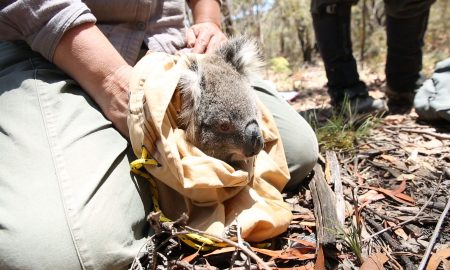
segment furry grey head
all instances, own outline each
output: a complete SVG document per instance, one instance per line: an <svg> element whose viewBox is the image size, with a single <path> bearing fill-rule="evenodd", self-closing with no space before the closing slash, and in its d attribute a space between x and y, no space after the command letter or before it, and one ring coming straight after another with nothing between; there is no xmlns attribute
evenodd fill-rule
<svg viewBox="0 0 450 270"><path fill-rule="evenodd" d="M182 95L182 111L180 115L182 126L186 131L188 140L208 155L228 162L244 160L259 153L263 146L263 140L259 122L259 114L256 103L256 96L250 84L250 77L259 71L262 63L256 43L243 37L230 39L212 54L206 55L198 60L192 59L188 70L182 75L179 85Z"/></svg>

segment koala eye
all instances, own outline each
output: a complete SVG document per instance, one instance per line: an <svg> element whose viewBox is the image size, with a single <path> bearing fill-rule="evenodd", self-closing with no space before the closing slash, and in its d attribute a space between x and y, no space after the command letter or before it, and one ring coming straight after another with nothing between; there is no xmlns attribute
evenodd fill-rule
<svg viewBox="0 0 450 270"><path fill-rule="evenodd" d="M232 128L230 123L228 122L224 122L220 124L219 127L220 131L223 132L229 132L231 129Z"/></svg>

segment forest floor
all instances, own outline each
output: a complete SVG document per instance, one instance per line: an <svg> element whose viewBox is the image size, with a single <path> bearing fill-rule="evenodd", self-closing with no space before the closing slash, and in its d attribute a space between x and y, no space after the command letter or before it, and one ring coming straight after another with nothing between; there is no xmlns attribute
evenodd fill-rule
<svg viewBox="0 0 450 270"><path fill-rule="evenodd" d="M446 123L432 123L421 122L414 110L406 115L387 115L383 117L369 119L370 125L364 135L353 137L353 145L336 144L339 134L332 137L332 144L328 136L321 136L319 140L326 180L335 192L335 187L331 177L334 173L342 181L345 204L345 215L346 219L343 237L344 247L341 251L338 269L383 269L383 264L386 269L418 269L427 248L431 245L431 252L426 269L450 269L450 261L445 259L450 257L450 214L437 229L437 223L450 198L450 125ZM336 119L329 104L329 98L326 92L326 78L321 66L307 68L293 77L292 82L298 94L289 98L293 107L303 115L314 115L308 118L320 137L320 129L325 125L336 125ZM383 98L386 85L384 75L379 72L370 72L363 69L360 76L368 85L372 97ZM358 247L348 241L352 233L356 233ZM337 159L339 166L328 166L333 162L332 157ZM435 228L438 233L437 238L431 239ZM310 191L306 187L302 199ZM356 132L359 126L355 125L351 131ZM385 234L375 234L381 230L386 230ZM361 255L357 255L356 249L360 249ZM352 232L352 223L357 230ZM341 130L345 136L350 136Z"/></svg>
<svg viewBox="0 0 450 270"><path fill-rule="evenodd" d="M326 79L322 66L312 66L285 78L273 78L285 97L298 112L305 116L318 133L325 127L336 125L342 134L332 134L333 139L340 136L351 139L338 144L333 143L328 136L319 135L320 153L320 166L316 166L316 177L304 184L297 194L285 194L286 201L292 206L294 218L287 232L273 240L271 247L264 249L255 249L245 252L244 248L222 248L211 252L197 252L191 249L177 247L176 240L170 250L166 235L164 239L155 242L139 255L141 265L134 264L131 269L263 269L268 267L272 269L420 269L446 269L450 269L450 215L442 216L450 198L450 126L420 122L413 110L409 115L393 115L364 119L344 119L356 122L350 126L337 122L341 116L332 111L326 89ZM385 80L380 72L362 72L361 77L369 86L371 96L384 99ZM323 228L327 222L327 214L321 213L316 194L321 198L329 197L336 209L338 226L331 228ZM325 181L330 197L311 188L312 181ZM254 255L261 260L259 264L255 263ZM333 237L324 239L324 233ZM364 132L357 132L364 125Z"/></svg>

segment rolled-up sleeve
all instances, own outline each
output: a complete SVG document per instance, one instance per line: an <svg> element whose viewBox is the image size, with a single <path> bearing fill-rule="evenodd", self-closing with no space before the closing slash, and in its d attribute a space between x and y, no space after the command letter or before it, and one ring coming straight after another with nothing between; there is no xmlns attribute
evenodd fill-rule
<svg viewBox="0 0 450 270"><path fill-rule="evenodd" d="M8 0L0 2L0 40L25 40L33 50L38 52L52 62L55 49L64 33L71 28L75 26L90 22L95 23L96 19L87 6L82 1L68 0L25 0L15 1Z"/></svg>

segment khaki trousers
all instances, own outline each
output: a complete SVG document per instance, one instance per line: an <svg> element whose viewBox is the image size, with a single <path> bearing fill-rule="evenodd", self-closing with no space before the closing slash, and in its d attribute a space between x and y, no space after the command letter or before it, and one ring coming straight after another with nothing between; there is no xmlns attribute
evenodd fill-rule
<svg viewBox="0 0 450 270"><path fill-rule="evenodd" d="M56 67L31 50L23 43L0 42L0 269L126 269L151 233L145 220L152 207L148 182L129 174L129 162L135 159L128 143L113 127L90 97L72 80ZM317 160L317 141L309 125L286 103L260 81L255 83L258 95L274 115L281 134L293 178L289 185L295 187L310 171Z"/></svg>

